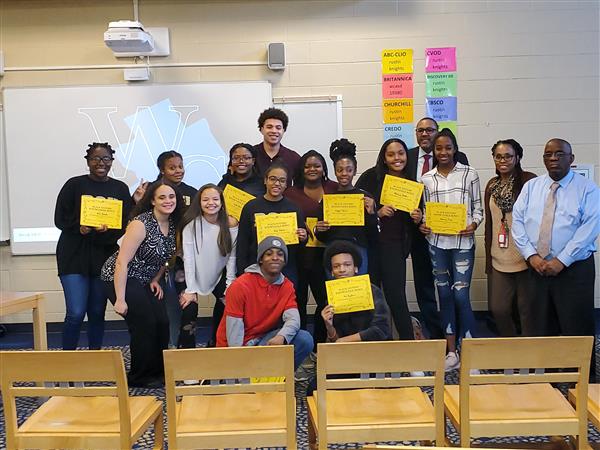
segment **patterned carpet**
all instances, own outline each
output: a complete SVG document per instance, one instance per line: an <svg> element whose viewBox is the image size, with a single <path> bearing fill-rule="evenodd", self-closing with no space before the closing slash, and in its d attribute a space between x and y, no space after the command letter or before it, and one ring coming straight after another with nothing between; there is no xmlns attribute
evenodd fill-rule
<svg viewBox="0 0 600 450"><path fill-rule="evenodd" d="M543 448L547 450L560 450L569 448L566 444L544 437L516 437L506 438L478 439L473 441L473 445L486 447L521 448ZM308 449L307 430L306 388L309 382L296 382L297 410L297 425L298 449ZM36 408L37 400L32 398L22 398L17 402L19 423L23 422L32 412ZM164 400L164 389L154 389L130 388L130 395L153 395ZM139 449L150 449L153 441L153 431L148 431L139 439L134 448ZM589 423L589 440L595 448L600 448L600 432ZM0 449L5 448L5 430L3 405L0 403ZM361 443L349 443L342 445L330 445L328 449L360 449ZM458 371L453 371L446 374L445 384L458 384ZM458 446L458 434L451 424L447 422L448 435L454 444ZM126 368L129 363L129 347L111 347L113 348L122 349L125 360ZM595 349L600 361L600 336L598 336ZM559 386L562 392L566 393L566 386ZM402 442L407 445L415 444L414 442ZM600 367L596 367L596 371L600 376ZM400 442L393 442L387 444L400 444ZM165 422L165 436L166 434L166 420Z"/></svg>

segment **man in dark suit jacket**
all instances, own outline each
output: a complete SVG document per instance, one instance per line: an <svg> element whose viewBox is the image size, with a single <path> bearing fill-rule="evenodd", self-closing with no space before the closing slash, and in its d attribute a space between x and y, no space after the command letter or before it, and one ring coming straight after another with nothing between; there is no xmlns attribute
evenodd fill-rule
<svg viewBox="0 0 600 450"><path fill-rule="evenodd" d="M413 272L416 295L422 318L430 338L437 339L445 338L444 330L442 329L435 294L434 282L428 244L425 238L415 226L413 234L411 253ZM415 131L418 146L408 150L406 170L410 178L420 182L422 174L426 173L434 167L435 163L433 156L432 145L434 139L438 132L438 124L433 118L425 117L418 122ZM465 154L459 151L456 154L456 160L468 166L468 160Z"/></svg>

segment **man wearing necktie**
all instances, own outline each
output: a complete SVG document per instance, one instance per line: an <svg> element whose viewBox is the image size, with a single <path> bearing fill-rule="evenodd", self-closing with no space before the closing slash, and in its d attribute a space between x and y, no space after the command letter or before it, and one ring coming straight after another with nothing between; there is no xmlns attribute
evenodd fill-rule
<svg viewBox="0 0 600 450"><path fill-rule="evenodd" d="M445 334L442 328L436 300L433 276L428 244L423 234L419 232L418 228L414 227L412 237L411 255L416 296L422 319L431 339L445 339ZM418 146L408 150L406 169L409 179L420 182L422 175L434 168L433 154L431 144L438 132L438 124L433 118L425 117L418 122L415 129L416 139ZM465 154L459 151L456 160L468 166L468 160Z"/></svg>
<svg viewBox="0 0 600 450"><path fill-rule="evenodd" d="M530 298L532 309L538 317L533 332L538 335L595 335L594 310L594 288L595 276L594 253L596 249L595 241L600 233L600 190L596 184L571 170L570 165L575 159L568 141L556 138L549 140L544 149L543 160L548 174L531 180L525 184L513 208L512 236L517 247L528 263L533 289ZM590 379L595 377L595 356L593 351Z"/></svg>

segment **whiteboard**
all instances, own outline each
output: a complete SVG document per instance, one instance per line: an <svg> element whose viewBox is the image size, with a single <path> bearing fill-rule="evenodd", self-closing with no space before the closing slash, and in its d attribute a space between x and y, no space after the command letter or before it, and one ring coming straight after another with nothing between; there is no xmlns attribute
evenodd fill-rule
<svg viewBox="0 0 600 450"><path fill-rule="evenodd" d="M267 82L224 83L58 87L40 88L7 88L4 92L4 110L10 215L11 248L13 254L54 254L59 232L53 224L54 207L59 190L68 178L88 172L84 157L87 144L93 142L109 142L116 151L111 176L125 182L133 192L140 179L153 180L157 177L156 159L161 152L174 149L183 155L186 169L185 182L196 187L208 182L218 182L226 169L229 147L240 141L255 143L263 141L256 124L259 113L272 104L271 85Z"/></svg>
<svg viewBox="0 0 600 450"><path fill-rule="evenodd" d="M333 96L297 97L278 97L273 99L274 106L285 111L289 118L289 125L282 141L283 145L296 151L301 155L312 149L316 150L324 156L328 166L329 178L335 180L333 164L329 157L329 147L332 142L342 137L343 132L342 115L342 96Z"/></svg>
<svg viewBox="0 0 600 450"><path fill-rule="evenodd" d="M7 179L6 160L5 150L6 146L4 136L4 131L3 112L0 107L0 241L6 241L10 239L8 205Z"/></svg>

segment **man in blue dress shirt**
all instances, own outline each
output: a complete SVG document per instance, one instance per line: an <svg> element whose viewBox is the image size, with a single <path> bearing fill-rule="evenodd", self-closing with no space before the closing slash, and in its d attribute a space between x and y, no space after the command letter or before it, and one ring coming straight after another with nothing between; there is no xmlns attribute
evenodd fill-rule
<svg viewBox="0 0 600 450"><path fill-rule="evenodd" d="M574 157L570 144L564 140L555 138L547 142L542 159L549 174L532 179L525 184L513 208L512 236L518 249L528 263L533 289L530 300L538 317L534 332L538 335L595 335L594 315L594 288L595 276L594 253L596 249L595 241L600 233L600 190L595 183L572 171L570 167ZM595 356L593 351L590 379L595 377Z"/></svg>

